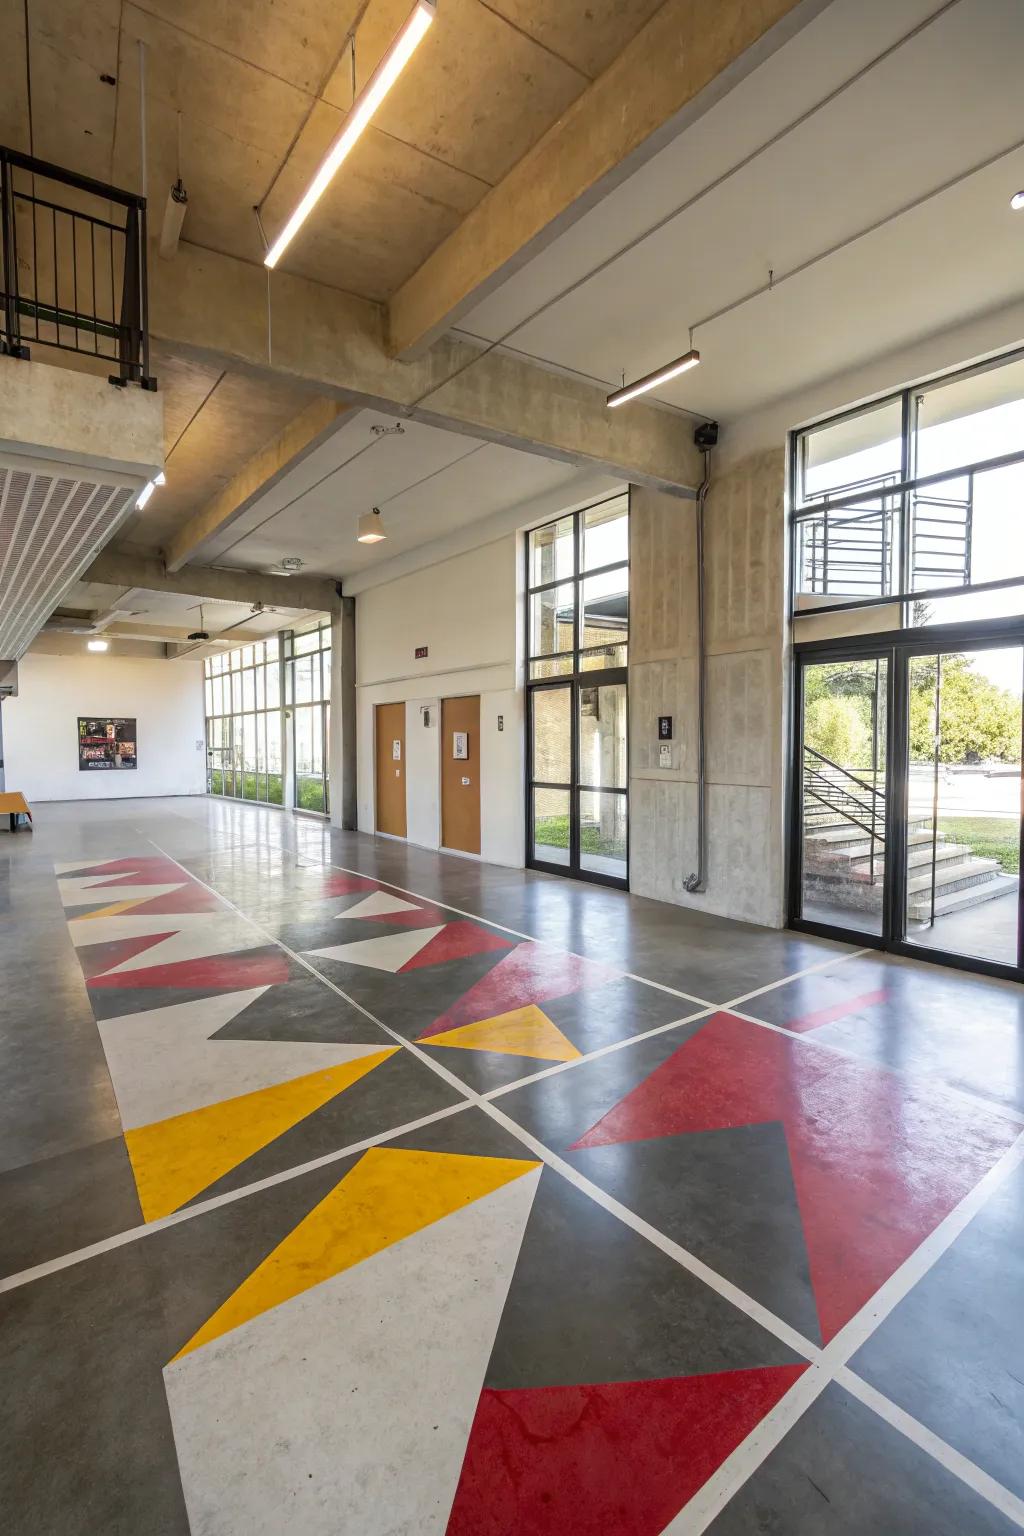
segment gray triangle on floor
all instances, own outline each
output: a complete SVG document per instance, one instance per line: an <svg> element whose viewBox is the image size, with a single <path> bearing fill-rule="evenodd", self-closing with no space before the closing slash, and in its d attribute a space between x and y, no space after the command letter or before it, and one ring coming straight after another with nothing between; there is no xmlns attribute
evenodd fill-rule
<svg viewBox="0 0 1024 1536"><path fill-rule="evenodd" d="M709 1536L749 1536L753 1532L776 1532L791 1536L994 1536L1013 1536L1021 1527L941 1463L833 1382L743 1485L708 1528Z"/></svg>
<svg viewBox="0 0 1024 1536"><path fill-rule="evenodd" d="M821 1342L816 1303L811 1284L808 1258L784 1127L779 1123L766 1123L568 1151L565 1156L589 1179L817 1344Z"/></svg>
<svg viewBox="0 0 1024 1536"><path fill-rule="evenodd" d="M229 987L205 988L161 987L89 988L89 998L96 1020L103 1022L136 1013L189 1002L200 1001L213 995L221 995L242 989L234 985Z"/></svg>
<svg viewBox="0 0 1024 1536"><path fill-rule="evenodd" d="M486 1387L499 1389L625 1381L701 1374L797 1362L798 1355L558 1173L543 1170L487 1372Z"/></svg>
<svg viewBox="0 0 1024 1536"><path fill-rule="evenodd" d="M0 1296L0 1444L25 1447L23 1454L6 1456L1 1477L5 1530L28 1533L102 1532L117 1536L159 1532L161 1536L190 1536L161 1370L223 1302L345 1174L356 1159L350 1158L105 1252ZM68 1350L54 1351L55 1338L68 1340Z"/></svg>
<svg viewBox="0 0 1024 1536"><path fill-rule="evenodd" d="M505 957L507 951L499 950L477 954L434 966L417 967L407 972L391 973L331 959L307 957L323 976L380 1020L409 1040L415 1039Z"/></svg>
<svg viewBox="0 0 1024 1536"><path fill-rule="evenodd" d="M408 1132L386 1143L389 1148L408 1149L465 1155L536 1161L535 1154L484 1111L471 1106L416 1130Z"/></svg>
<svg viewBox="0 0 1024 1536"><path fill-rule="evenodd" d="M396 1047L396 1053L198 1194L190 1204L198 1204L216 1195L240 1188L410 1122L462 1101L464 1097L403 1047Z"/></svg>
<svg viewBox="0 0 1024 1536"><path fill-rule="evenodd" d="M393 1045L394 1041L361 1011L316 977L305 973L286 983L271 986L211 1038L217 1040L289 1041Z"/></svg>
<svg viewBox="0 0 1024 1536"><path fill-rule="evenodd" d="M610 1044L690 1016L700 1008L700 1004L647 985L624 975L599 987L589 987L567 996L546 1001L539 1005L543 1011L581 1053L586 1054Z"/></svg>
<svg viewBox="0 0 1024 1536"><path fill-rule="evenodd" d="M703 1018L570 1067L567 1072L540 1079L501 1096L501 1109L552 1149L563 1152L705 1025ZM552 1064L536 1063L538 1068Z"/></svg>
<svg viewBox="0 0 1024 1536"><path fill-rule="evenodd" d="M554 1062L534 1057L515 1056L507 1053L432 1045L431 1041L423 1041L422 1049L470 1087L482 1093L519 1082L553 1066Z"/></svg>

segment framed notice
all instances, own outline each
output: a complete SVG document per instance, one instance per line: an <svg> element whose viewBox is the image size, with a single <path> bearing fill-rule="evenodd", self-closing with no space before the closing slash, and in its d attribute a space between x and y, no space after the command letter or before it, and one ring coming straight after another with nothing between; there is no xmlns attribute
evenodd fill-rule
<svg viewBox="0 0 1024 1536"><path fill-rule="evenodd" d="M137 769L136 719L117 717L78 717L79 771Z"/></svg>

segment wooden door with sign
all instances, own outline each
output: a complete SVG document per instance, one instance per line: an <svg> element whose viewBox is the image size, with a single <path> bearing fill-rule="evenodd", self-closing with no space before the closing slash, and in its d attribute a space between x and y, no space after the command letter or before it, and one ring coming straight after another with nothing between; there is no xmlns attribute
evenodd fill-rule
<svg viewBox="0 0 1024 1536"><path fill-rule="evenodd" d="M380 704L376 708L376 831L404 838L407 834L406 781L405 703Z"/></svg>
<svg viewBox="0 0 1024 1536"><path fill-rule="evenodd" d="M478 854L480 849L480 696L468 696L442 700L442 754L441 777L442 805L442 848ZM465 752L466 756L456 756L456 751Z"/></svg>

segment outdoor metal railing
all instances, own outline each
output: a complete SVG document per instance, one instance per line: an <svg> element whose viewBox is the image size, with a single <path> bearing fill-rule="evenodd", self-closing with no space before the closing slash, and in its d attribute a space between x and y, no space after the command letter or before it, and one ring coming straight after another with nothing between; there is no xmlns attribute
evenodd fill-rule
<svg viewBox="0 0 1024 1536"><path fill-rule="evenodd" d="M71 172L0 145L0 351L19 358L29 357L30 343L101 358L116 366L109 379L120 386L133 382L155 389L149 361L146 205L142 197Z"/></svg>
<svg viewBox="0 0 1024 1536"><path fill-rule="evenodd" d="M884 778L880 787L877 774L873 769L870 780L842 767L805 744L803 781L805 820L809 808L819 807L863 831L869 840L869 882L874 885L876 877L876 859L885 847L885 797Z"/></svg>

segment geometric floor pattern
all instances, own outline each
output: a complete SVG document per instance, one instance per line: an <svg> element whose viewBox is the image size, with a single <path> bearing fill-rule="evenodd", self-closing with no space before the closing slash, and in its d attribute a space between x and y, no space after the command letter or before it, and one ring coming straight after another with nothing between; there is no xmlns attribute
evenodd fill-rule
<svg viewBox="0 0 1024 1536"><path fill-rule="evenodd" d="M992 1048L989 1080L939 1008L938 1047L905 988L921 972L821 946L800 978L773 973L764 992L729 1009L639 979L618 949L578 954L446 906L445 860L427 898L376 877L376 844L354 837L303 857L271 840L287 817L204 802L186 818L165 810L154 843L109 823L64 840L17 842L26 900L0 941L17 979L19 942L41 962L43 932L54 973L15 987L14 1026L0 1040L28 1064L4 1098L24 1138L0 1164L0 1195L9 1214L0 1282L0 1501L12 1530L414 1536L680 1536L684 1533L1008 1532L1024 1528L1024 1485L1015 1448L1023 1391L1024 1151L1007 1034L1024 1040L1024 1011L1005 990L949 978ZM586 918L589 890L530 876L527 886L560 893ZM178 835L182 863L154 845ZM238 841L212 835L221 816Z"/></svg>

